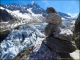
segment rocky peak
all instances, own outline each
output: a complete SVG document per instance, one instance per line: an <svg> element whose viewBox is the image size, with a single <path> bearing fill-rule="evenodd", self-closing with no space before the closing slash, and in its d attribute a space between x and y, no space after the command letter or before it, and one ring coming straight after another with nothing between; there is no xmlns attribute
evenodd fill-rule
<svg viewBox="0 0 80 60"><path fill-rule="evenodd" d="M32 5L36 3L34 2L33 0L31 3Z"/></svg>
<svg viewBox="0 0 80 60"><path fill-rule="evenodd" d="M4 21L8 21L13 19L13 17L4 9L5 10L1 9L0 10L0 22L1 20ZM5 17L5 18L4 19L4 17Z"/></svg>
<svg viewBox="0 0 80 60"><path fill-rule="evenodd" d="M32 2L26 5L19 5L15 3L4 5L3 6L3 7L13 11L16 10L18 10L22 13L30 13L26 10L30 8L33 8L31 9L34 14L42 14L45 18L46 16L46 11L37 4L36 2L32 1ZM70 19L67 17L71 17L71 16L65 13L59 12L57 13L62 17L66 19Z"/></svg>

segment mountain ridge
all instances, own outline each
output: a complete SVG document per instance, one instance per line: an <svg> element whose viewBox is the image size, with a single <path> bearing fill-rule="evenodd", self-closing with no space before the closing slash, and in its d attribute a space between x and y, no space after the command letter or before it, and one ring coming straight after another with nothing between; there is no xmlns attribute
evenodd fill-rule
<svg viewBox="0 0 80 60"><path fill-rule="evenodd" d="M27 10L27 9L32 8L32 12L35 14L42 14L45 18L46 16L46 11L37 4L34 2L33 4L29 3L31 4L21 5L15 3L4 5L2 5L3 7L13 11L16 10L18 10L22 13L29 13ZM65 13L59 12L58 13L59 15L64 18L70 17L71 17L71 16ZM65 17L64 16L65 14Z"/></svg>

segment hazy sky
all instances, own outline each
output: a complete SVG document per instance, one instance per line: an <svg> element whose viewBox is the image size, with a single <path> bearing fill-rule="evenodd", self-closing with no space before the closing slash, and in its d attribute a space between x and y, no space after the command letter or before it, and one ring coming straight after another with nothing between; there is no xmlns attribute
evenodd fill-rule
<svg viewBox="0 0 80 60"><path fill-rule="evenodd" d="M79 9L80 11L79 6L80 8L79 3L80 1L78 0L1 0L1 4L7 4L16 3L21 5L25 5L31 3L33 1L36 3L42 8L46 10L47 7L53 7L57 10L55 11L62 12L66 13L74 17L77 17L79 13Z"/></svg>

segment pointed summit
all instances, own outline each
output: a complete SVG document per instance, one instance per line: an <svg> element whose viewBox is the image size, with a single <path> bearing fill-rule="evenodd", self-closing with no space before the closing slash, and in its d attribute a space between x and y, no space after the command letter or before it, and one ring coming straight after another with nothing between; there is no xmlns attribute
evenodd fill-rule
<svg viewBox="0 0 80 60"><path fill-rule="evenodd" d="M33 1L31 2L32 6L35 2Z"/></svg>

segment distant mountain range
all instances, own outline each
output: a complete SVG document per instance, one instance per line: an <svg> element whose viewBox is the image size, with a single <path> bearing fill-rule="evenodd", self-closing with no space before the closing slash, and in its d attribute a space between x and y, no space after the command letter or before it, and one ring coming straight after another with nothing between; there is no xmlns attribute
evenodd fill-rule
<svg viewBox="0 0 80 60"><path fill-rule="evenodd" d="M31 23L35 22L33 23L40 22L45 22L47 14L46 11L37 4L34 2L29 3L31 4L23 5L19 5L15 3L11 4L4 5L0 5L0 15L1 13L0 20L1 21L0 26L1 30L0 31L5 30L4 28L6 28L6 31L8 27L9 30L16 27L17 26L22 25L27 23ZM71 25L75 24L73 22L74 19L75 21L75 18L73 18L69 15L67 14L62 12L58 12L58 14L63 18L61 19L66 21L63 21L64 26L66 24ZM7 23L2 23L2 22L6 22Z"/></svg>
<svg viewBox="0 0 80 60"><path fill-rule="evenodd" d="M44 17L46 12L45 11L45 10L38 5L34 2L35 3L31 3L26 5L19 5L15 3L6 5L2 5L3 7L12 11L19 10L21 14L22 13L31 13L26 9L33 8L31 9L34 14L42 14Z"/></svg>
<svg viewBox="0 0 80 60"><path fill-rule="evenodd" d="M1 8L0 8L0 12L2 14L0 18L1 18L0 21L9 21L10 20L10 21L13 20L13 21L6 24L7 26L9 27L9 26L8 26L9 24L17 24L17 27L18 25L26 24L26 23L33 23L33 22L45 22L47 14L46 11L37 4L35 2L32 2L26 5L18 5L19 4L13 3L14 4L0 5ZM62 17L62 20L65 20L65 21L63 21L63 23L64 25L67 26L67 25L73 25L74 23L73 20L76 20L76 18L73 18L71 16L65 13L62 12L58 12L59 15ZM3 13L4 10L6 12L6 14ZM13 25L10 25L10 27L12 28L11 26ZM4 17L7 17L7 18L4 18ZM67 25L64 24L67 24ZM3 9L1 10L1 9ZM69 26L68 26L69 27ZM3 27L4 28L4 27ZM7 27L6 27L7 28ZM13 28L14 28L14 27Z"/></svg>
<svg viewBox="0 0 80 60"><path fill-rule="evenodd" d="M37 4L34 2L29 3L31 4L23 5L19 5L15 3L11 4L3 5L1 5L2 7L12 11L18 11L23 14L27 13L28 14L33 14L31 13L38 14L42 14L42 16L46 17L46 11ZM66 19L70 18L71 16L65 13L59 12L57 13L62 17ZM30 10L31 8L31 12Z"/></svg>

